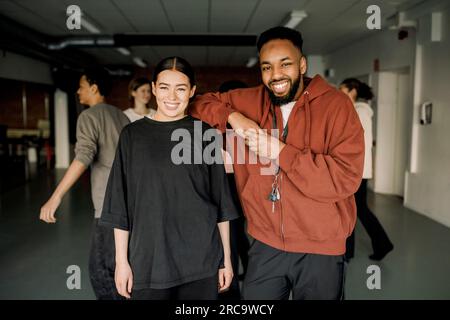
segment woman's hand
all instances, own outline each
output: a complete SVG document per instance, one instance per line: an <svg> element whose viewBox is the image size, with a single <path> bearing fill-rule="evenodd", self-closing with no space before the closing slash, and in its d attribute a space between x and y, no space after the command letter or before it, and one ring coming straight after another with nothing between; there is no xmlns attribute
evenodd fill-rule
<svg viewBox="0 0 450 320"><path fill-rule="evenodd" d="M233 271L232 266L230 261L225 260L224 267L225 268L219 269L218 277L218 281L219 293L228 290L233 278Z"/></svg>
<svg viewBox="0 0 450 320"><path fill-rule="evenodd" d="M124 262L122 263L116 263L115 274L115 282L118 293L122 296L129 299L131 298L131 295L133 283L133 276L131 268L128 262Z"/></svg>

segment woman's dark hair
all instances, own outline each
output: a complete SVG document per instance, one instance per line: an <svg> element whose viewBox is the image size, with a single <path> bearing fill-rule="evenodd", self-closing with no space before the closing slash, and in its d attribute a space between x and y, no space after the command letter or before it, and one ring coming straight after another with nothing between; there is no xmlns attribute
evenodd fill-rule
<svg viewBox="0 0 450 320"><path fill-rule="evenodd" d="M151 85L151 83L149 79L144 77L138 77L140 78L135 78L131 80L128 86L128 91L129 99L132 100L133 100L132 92L138 90L141 86L146 85L146 84Z"/></svg>
<svg viewBox="0 0 450 320"><path fill-rule="evenodd" d="M281 39L285 39L291 41L293 45L299 49L302 54L304 49L302 49L303 43L302 34L298 31L290 28L279 26L272 28L265 31L259 36L257 42L257 48L259 53L263 45L272 40Z"/></svg>
<svg viewBox="0 0 450 320"><path fill-rule="evenodd" d="M189 79L192 88L195 84L195 78L194 71L191 65L184 59L180 57L175 56L165 58L158 63L154 70L153 75L152 82L156 83L158 75L163 71L168 70L175 70L180 72L186 75Z"/></svg>
<svg viewBox="0 0 450 320"><path fill-rule="evenodd" d="M90 86L95 85L93 84L97 85L100 95L105 96L106 96L110 93L111 87L110 76L107 70L103 68L99 67L94 67L92 68L85 69L83 73L81 74L85 76L85 77Z"/></svg>
<svg viewBox="0 0 450 320"><path fill-rule="evenodd" d="M350 92L352 89L356 89L357 95L356 99L358 99L371 100L374 96L372 90L368 85L361 81L355 78L348 78L344 80L343 80L341 84L342 85L344 85Z"/></svg>

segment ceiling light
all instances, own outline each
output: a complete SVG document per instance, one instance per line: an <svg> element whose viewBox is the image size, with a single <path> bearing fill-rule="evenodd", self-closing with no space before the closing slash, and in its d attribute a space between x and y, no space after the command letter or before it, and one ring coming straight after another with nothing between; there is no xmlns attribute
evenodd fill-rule
<svg viewBox="0 0 450 320"><path fill-rule="evenodd" d="M293 29L296 28L301 21L308 16L306 12L302 10L294 10L289 13L289 15L283 20L285 21L281 24L285 27ZM255 66L258 61L258 58L254 57L250 57L246 65L249 68Z"/></svg>
<svg viewBox="0 0 450 320"><path fill-rule="evenodd" d="M255 66L258 61L258 58L254 57L253 57L249 58L249 59L246 65L247 68L251 68L251 67Z"/></svg>
<svg viewBox="0 0 450 320"><path fill-rule="evenodd" d="M95 34L99 34L101 33L99 28L97 28L94 24L87 20L85 15L82 15L81 22L81 26L88 30L90 32Z"/></svg>
<svg viewBox="0 0 450 320"><path fill-rule="evenodd" d="M135 57L134 56L133 61L136 65L140 67L145 68L147 67L147 63L141 58L139 57Z"/></svg>
<svg viewBox="0 0 450 320"><path fill-rule="evenodd" d="M119 47L115 49L120 53L125 56L128 56L132 53L126 48L122 47Z"/></svg>
<svg viewBox="0 0 450 320"><path fill-rule="evenodd" d="M284 23L283 24L285 27L293 29L296 28L301 21L308 16L306 12L302 10L292 10L286 18Z"/></svg>

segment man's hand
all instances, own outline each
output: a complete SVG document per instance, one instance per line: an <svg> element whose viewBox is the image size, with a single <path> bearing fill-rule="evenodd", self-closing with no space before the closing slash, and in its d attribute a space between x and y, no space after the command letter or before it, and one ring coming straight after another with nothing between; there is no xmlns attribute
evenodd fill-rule
<svg viewBox="0 0 450 320"><path fill-rule="evenodd" d="M55 217L55 213L61 202L61 198L57 196L52 196L42 207L40 211L40 220L42 220L48 223L55 223L56 221Z"/></svg>
<svg viewBox="0 0 450 320"><path fill-rule="evenodd" d="M267 133L267 130L263 130L261 129L257 130L251 129L247 129L244 133L246 143L251 151L255 152L258 156L266 158L273 160L277 159L282 149L284 148L285 144L277 138Z"/></svg>
<svg viewBox="0 0 450 320"><path fill-rule="evenodd" d="M40 211L40 219L48 223L55 223L56 221L54 215L61 202L61 200L66 193L79 178L87 168L84 164L79 161L75 159L71 164L65 174L63 178L50 198L42 207Z"/></svg>
<svg viewBox="0 0 450 320"><path fill-rule="evenodd" d="M240 135L238 132L241 132L252 128L256 130L260 129L259 125L257 123L238 112L234 112L230 114L228 118L228 122L235 131Z"/></svg>

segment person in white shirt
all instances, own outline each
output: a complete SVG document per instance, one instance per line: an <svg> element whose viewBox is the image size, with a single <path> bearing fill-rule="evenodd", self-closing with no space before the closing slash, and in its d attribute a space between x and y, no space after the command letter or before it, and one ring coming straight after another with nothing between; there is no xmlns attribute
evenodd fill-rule
<svg viewBox="0 0 450 320"><path fill-rule="evenodd" d="M357 216L363 225L371 239L374 254L369 256L370 259L379 261L383 259L389 252L393 250L393 245L379 221L367 206L367 181L372 178L372 123L373 111L367 102L373 98L373 94L370 87L366 84L355 78L348 78L343 81L340 86L340 90L349 96L354 104L364 130L365 146L365 157L364 164L363 179L361 184L355 195L357 210ZM345 256L348 262L354 255L355 237L354 232L347 240L346 246L347 250Z"/></svg>
<svg viewBox="0 0 450 320"><path fill-rule="evenodd" d="M129 98L133 103L133 107L128 108L124 111L125 115L129 118L130 122L133 122L147 116L151 117L156 111L148 106L151 98L151 93L150 80L144 77L140 78L136 78L130 81L128 88Z"/></svg>

